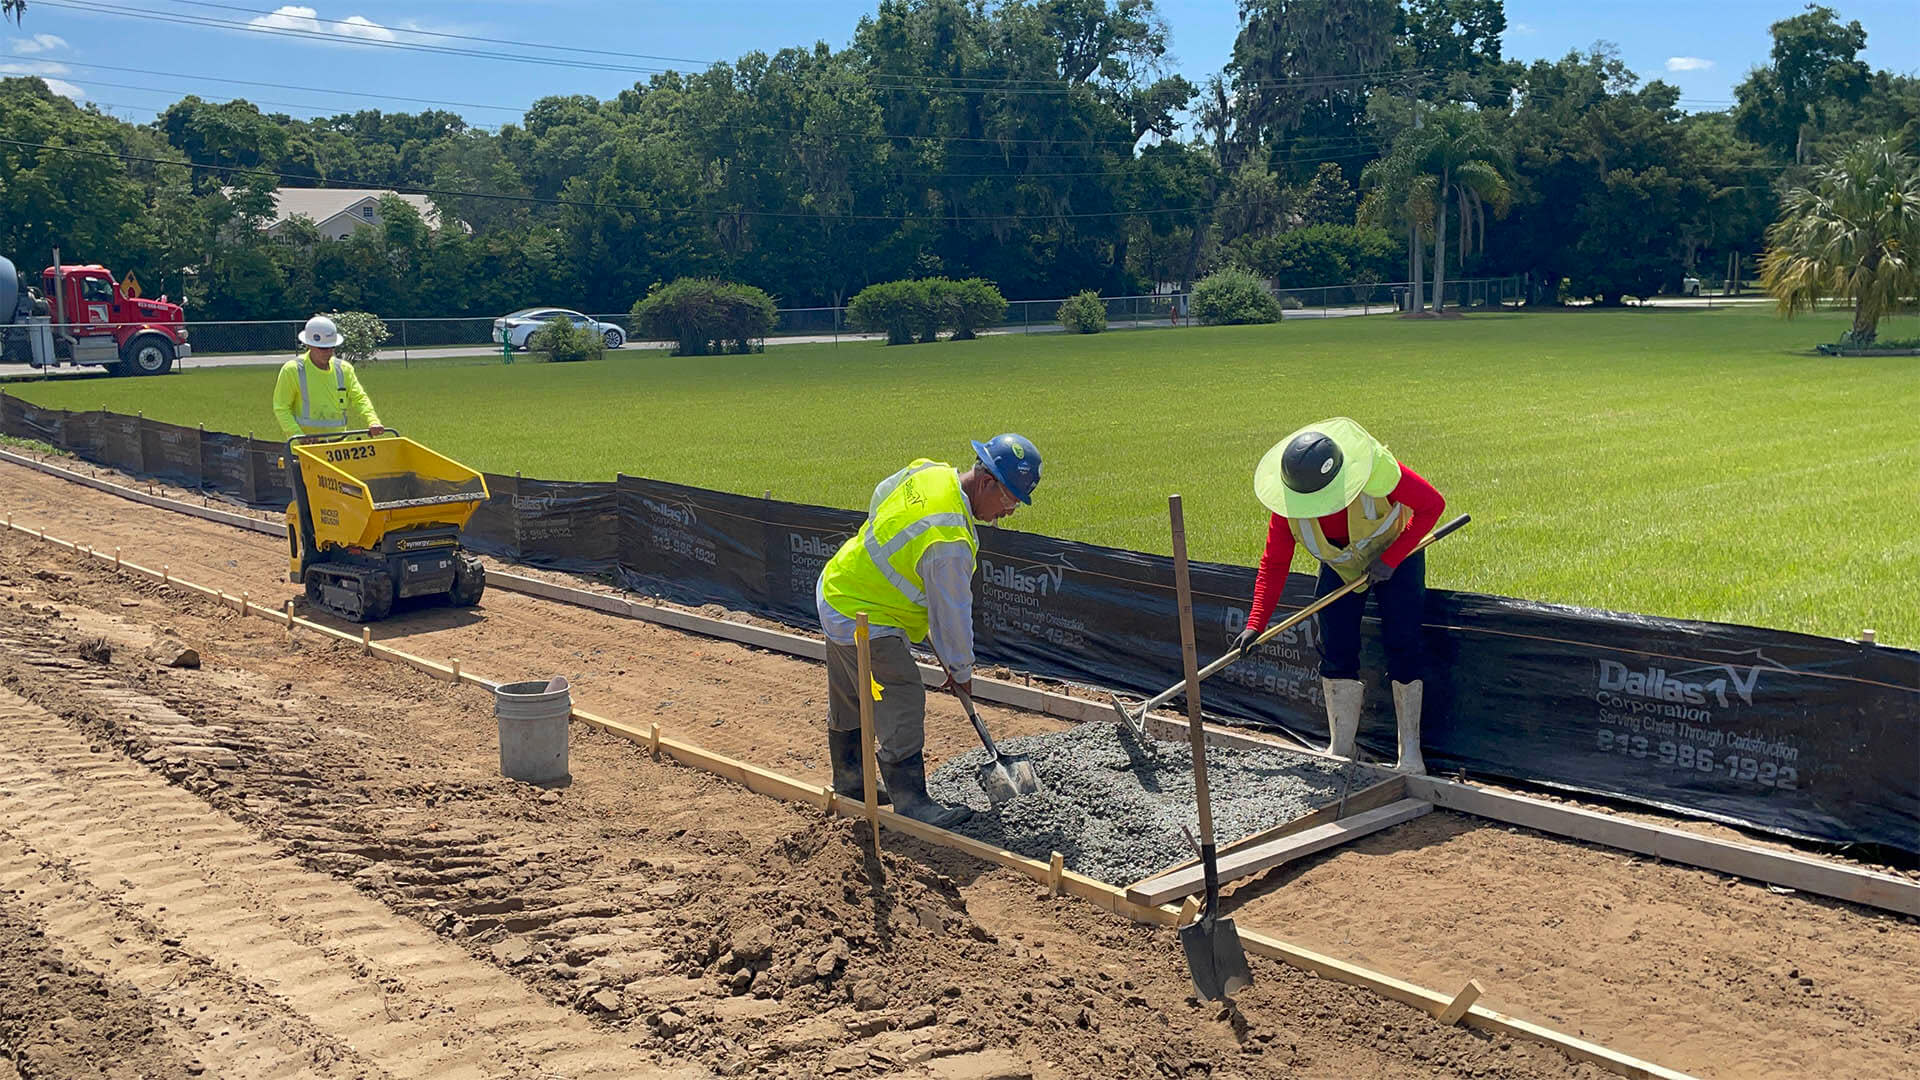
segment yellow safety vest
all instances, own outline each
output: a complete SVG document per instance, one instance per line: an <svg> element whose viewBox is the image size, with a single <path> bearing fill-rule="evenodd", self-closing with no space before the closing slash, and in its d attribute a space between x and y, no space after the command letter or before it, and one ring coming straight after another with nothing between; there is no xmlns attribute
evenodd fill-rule
<svg viewBox="0 0 1920 1080"><path fill-rule="evenodd" d="M1344 547L1337 546L1327 538L1317 518L1305 519L1287 518L1288 524L1296 540L1309 554L1335 570L1344 581L1351 582L1364 576L1368 565L1391 545L1407 527L1412 514L1405 507L1386 498L1361 493L1346 509L1349 541Z"/></svg>
<svg viewBox="0 0 1920 1080"><path fill-rule="evenodd" d="M964 540L977 561L978 540L956 472L951 465L920 458L911 464L902 480L874 510L858 532L841 546L822 571L821 591L829 606L850 619L865 611L871 624L901 628L914 642L925 639L930 628L925 589L918 567L921 556L931 544Z"/></svg>

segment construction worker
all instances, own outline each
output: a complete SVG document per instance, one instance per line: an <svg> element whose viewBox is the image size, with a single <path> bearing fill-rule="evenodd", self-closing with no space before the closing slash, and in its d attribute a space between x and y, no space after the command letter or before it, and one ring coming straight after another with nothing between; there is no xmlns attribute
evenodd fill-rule
<svg viewBox="0 0 1920 1080"><path fill-rule="evenodd" d="M351 364L332 355L345 339L333 320L318 314L307 321L297 340L306 348L280 368L273 395L273 410L284 438L350 430L349 420L377 435L385 431ZM297 528L300 547L293 552L295 559L315 548L310 516L297 511L305 495L296 454L286 458L294 499L288 510L289 526Z"/></svg>
<svg viewBox="0 0 1920 1080"><path fill-rule="evenodd" d="M828 739L835 790L850 793L864 791L859 692L871 693L879 778L896 812L946 828L970 816L968 808L937 803L927 795L923 749L926 692L908 643L928 640L948 668L949 678L941 687L970 693L974 651L971 579L976 567L978 540L974 522L996 522L1028 503L1041 477L1041 456L1032 443L1018 434L1002 434L984 443L972 442L975 460L963 474L948 464L921 458L881 482L873 493L866 521L824 567L816 588L817 609L827 644L828 690ZM878 688L858 686L855 618L864 611L869 616L872 677Z"/></svg>
<svg viewBox="0 0 1920 1080"><path fill-rule="evenodd" d="M1331 730L1331 754L1353 758L1363 698L1359 667L1361 621L1369 594L1376 595L1398 728L1398 770L1418 774L1425 772L1419 741L1423 690L1421 632L1425 599L1424 553L1409 554L1437 523L1446 505L1441 494L1350 418L1336 417L1303 427L1272 448L1255 468L1254 493L1273 513L1246 626L1233 644L1243 656L1266 626L1284 588L1296 542L1321 563L1316 596L1324 596L1347 583L1364 579L1365 584L1320 611L1321 683Z"/></svg>

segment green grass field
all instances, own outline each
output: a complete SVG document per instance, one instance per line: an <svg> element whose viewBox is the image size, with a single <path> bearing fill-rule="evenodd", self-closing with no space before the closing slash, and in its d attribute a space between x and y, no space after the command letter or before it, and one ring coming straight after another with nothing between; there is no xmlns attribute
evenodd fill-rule
<svg viewBox="0 0 1920 1080"><path fill-rule="evenodd" d="M1429 580L1442 586L1647 613L1743 622L1847 637L1872 626L1885 642L1920 642L1920 359L1834 359L1813 356L1810 345L1838 337L1842 315L1820 315L1789 324L1755 311L1632 310L1478 315L1457 321L1411 322L1387 318L1290 321L1280 326L993 338L929 346L778 346L759 356L687 359L634 349L591 365L372 364L361 373L384 419L441 451L489 471L600 480L619 472L799 501L863 508L874 482L917 455L963 461L967 439L1013 429L1033 437L1048 459L1038 504L1011 519L1013 528L1165 553L1167 493L1183 493L1195 558L1255 561L1266 525L1249 480L1257 458L1293 427L1333 413L1356 417L1476 522L1432 557ZM46 405L144 412L158 419L271 437L271 369L206 369L171 378L10 384L7 391ZM1911 318L1882 331L1907 334Z"/></svg>

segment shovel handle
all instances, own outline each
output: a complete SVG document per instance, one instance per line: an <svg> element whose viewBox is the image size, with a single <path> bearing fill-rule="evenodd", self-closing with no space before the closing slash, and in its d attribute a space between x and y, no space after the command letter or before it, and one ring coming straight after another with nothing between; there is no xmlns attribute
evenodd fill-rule
<svg viewBox="0 0 1920 1080"><path fill-rule="evenodd" d="M935 657L947 679L955 696L959 699L968 717L992 760L998 761L1001 756L989 731L979 716L971 696L955 682L951 669L936 652Z"/></svg>
<svg viewBox="0 0 1920 1080"><path fill-rule="evenodd" d="M1256 645L1263 644L1315 614L1360 587L1367 579L1363 577L1346 584L1318 599L1281 621L1268 627L1255 641ZM1440 526L1421 541L1409 555L1417 554L1470 522L1472 516L1463 514ZM1185 681L1175 684L1144 702L1133 713L1142 717L1179 695L1185 688ZM1238 650L1230 650L1198 671L1198 679L1205 680L1242 658Z"/></svg>

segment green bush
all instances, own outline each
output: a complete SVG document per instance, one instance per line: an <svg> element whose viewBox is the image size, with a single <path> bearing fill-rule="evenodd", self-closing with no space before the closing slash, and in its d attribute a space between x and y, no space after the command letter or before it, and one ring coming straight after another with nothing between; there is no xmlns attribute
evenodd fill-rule
<svg viewBox="0 0 1920 1080"><path fill-rule="evenodd" d="M1391 279L1404 249L1384 229L1336 225L1318 225L1262 237L1238 247L1237 258L1245 265L1283 290L1343 284L1354 281Z"/></svg>
<svg viewBox="0 0 1920 1080"><path fill-rule="evenodd" d="M855 331L886 334L889 345L935 342L941 329L953 330L953 340L974 340L979 329L1001 322L1008 304L995 285L983 279L975 278L958 281L938 277L877 283L862 289L848 305L848 320Z"/></svg>
<svg viewBox="0 0 1920 1080"><path fill-rule="evenodd" d="M636 328L648 339L676 342L675 355L688 356L750 353L759 350L761 341L774 329L777 317L774 299L759 287L711 279L682 278L664 286L656 285L646 297L634 304L631 312Z"/></svg>
<svg viewBox="0 0 1920 1080"><path fill-rule="evenodd" d="M389 329L379 317L367 312L350 311L329 313L327 317L334 321L344 339L342 345L335 350L335 355L355 366L378 359L378 349L391 337Z"/></svg>
<svg viewBox="0 0 1920 1080"><path fill-rule="evenodd" d="M574 325L570 319L561 318L548 321L529 337L527 347L529 351L546 353L551 362L574 362L604 359L605 346L602 337L589 327Z"/></svg>
<svg viewBox="0 0 1920 1080"><path fill-rule="evenodd" d="M930 323L937 325L938 317L933 310L931 290L925 281L902 280L869 285L856 294L848 305L848 321L857 332L886 333L888 345L913 344Z"/></svg>
<svg viewBox="0 0 1920 1080"><path fill-rule="evenodd" d="M1065 328L1075 333L1090 334L1102 332L1107 328L1106 304L1095 291L1088 290L1079 293L1065 301L1058 311L1058 319Z"/></svg>
<svg viewBox="0 0 1920 1080"><path fill-rule="evenodd" d="M1264 282L1254 273L1238 267L1227 267L1212 274L1194 285L1190 309L1194 317L1208 325L1234 325L1279 322L1283 316L1282 305L1267 290Z"/></svg>
<svg viewBox="0 0 1920 1080"><path fill-rule="evenodd" d="M993 283L980 278L970 278L959 281L936 279L932 285L934 300L942 310L945 325L953 329L953 340L974 340L978 329L999 324L1004 318L1008 302Z"/></svg>

